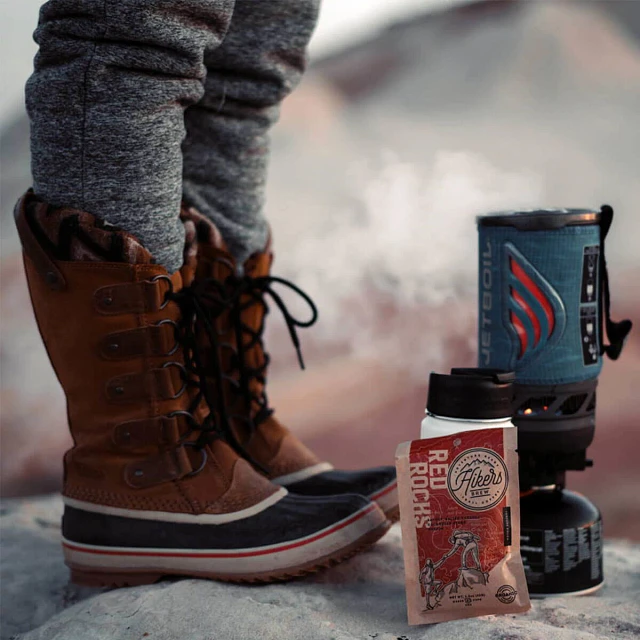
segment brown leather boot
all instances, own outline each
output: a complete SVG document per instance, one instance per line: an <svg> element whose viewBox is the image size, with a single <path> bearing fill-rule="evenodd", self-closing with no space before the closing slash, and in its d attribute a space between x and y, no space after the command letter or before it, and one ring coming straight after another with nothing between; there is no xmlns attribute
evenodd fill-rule
<svg viewBox="0 0 640 640"><path fill-rule="evenodd" d="M254 465L275 483L299 495L322 496L356 493L365 496L378 504L390 520L398 520L399 514L395 468L391 466L354 471L336 471L331 464L321 461L277 419L269 406L265 388L269 358L263 346L263 334L268 308L264 298L268 293L283 315L302 364L296 328L309 326L315 322L316 309L309 297L292 283L269 275L273 257L269 246L263 252L255 254L243 265L242 275L238 275L238 268L215 227L194 209L184 207L182 219L195 226L199 237L196 282L208 292L208 297L215 305L226 305L228 311L218 314L214 321L218 337L215 347L204 333L199 334L199 347L211 384L222 389L216 403L219 411L226 412L220 417L229 423L238 446L249 453ZM272 284L279 284L290 288L304 298L313 312L309 322L301 322L292 317Z"/></svg>
<svg viewBox="0 0 640 640"><path fill-rule="evenodd" d="M131 235L103 223L88 213L50 207L29 192L16 206L16 221L23 247L28 284L39 328L54 368L67 396L69 423L75 446L64 455L63 551L74 581L89 584L120 585L153 582L168 573L238 581L268 581L298 575L340 560L384 534L389 525L377 506L356 495L323 501L295 496L263 477L225 443L224 434L202 399L210 393L200 376L194 338L202 320L199 292L191 283L194 267L189 265L170 276Z"/></svg>

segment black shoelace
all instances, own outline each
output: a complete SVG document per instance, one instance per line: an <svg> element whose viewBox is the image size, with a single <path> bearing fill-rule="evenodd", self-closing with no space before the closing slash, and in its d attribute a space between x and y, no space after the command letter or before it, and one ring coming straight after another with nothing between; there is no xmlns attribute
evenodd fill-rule
<svg viewBox="0 0 640 640"><path fill-rule="evenodd" d="M173 301L180 307L181 315L176 338L182 348L186 375L185 385L199 389L186 413L192 417L188 420L189 430L182 439L189 438L196 429L199 433L193 445L201 449L216 438L222 438L242 457L258 468L263 469L248 453L237 440L232 429L223 394L223 381L228 377L223 372L219 353L218 334L213 322L215 317L229 307L229 302L224 294L223 285L214 279L199 280L175 293L170 291L166 298ZM211 367L202 362L202 352L198 345L198 337L203 330L211 344L213 357ZM210 409L209 415L199 424L192 415L204 398ZM214 380L215 392L211 388L207 379L208 375Z"/></svg>
<svg viewBox="0 0 640 640"><path fill-rule="evenodd" d="M283 278L272 276L251 277L246 275L241 277L232 276L226 281L231 290L232 320L237 342L237 360L234 364L239 371L239 392L244 396L249 412L254 404L259 407L249 425L255 427L269 418L274 411L270 409L266 389L266 373L270 360L269 354L264 350L263 339L266 317L270 311L264 296L269 295L282 314L297 355L301 369L305 368L299 339L297 333L297 328L308 328L316 322L318 315L317 308L311 298L302 290L290 281ZM273 287L274 283L288 288L302 298L311 309L311 318L306 321L299 320L291 314L282 298ZM254 329L243 322L242 317L253 305L259 305L264 309L259 327ZM262 363L251 367L247 361L247 353L255 348L259 348L262 355ZM259 383L261 390L259 394L254 393L251 383L254 379ZM245 295L249 299L242 302ZM245 342L245 336L249 336L249 340Z"/></svg>

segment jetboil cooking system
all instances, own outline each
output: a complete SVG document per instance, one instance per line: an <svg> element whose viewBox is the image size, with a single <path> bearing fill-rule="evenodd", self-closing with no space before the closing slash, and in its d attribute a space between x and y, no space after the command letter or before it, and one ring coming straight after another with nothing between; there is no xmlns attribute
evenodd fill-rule
<svg viewBox="0 0 640 640"><path fill-rule="evenodd" d="M479 367L515 370L516 378L513 422L517 425L521 498L521 549L531 596L590 592L602 585L602 533L600 512L586 497L565 489L566 472L592 466L585 453L593 439L595 427L596 388L604 353L615 361L631 328L631 321L613 322L609 314L610 300L604 241L613 219L613 209L605 204L600 211L588 209L553 209L503 212L479 217Z"/></svg>

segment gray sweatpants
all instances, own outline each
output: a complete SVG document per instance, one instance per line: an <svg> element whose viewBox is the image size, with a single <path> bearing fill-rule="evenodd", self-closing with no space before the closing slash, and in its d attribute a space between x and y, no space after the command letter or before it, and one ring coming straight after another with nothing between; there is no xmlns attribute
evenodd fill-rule
<svg viewBox="0 0 640 640"><path fill-rule="evenodd" d="M86 210L134 234L170 273L181 267L184 231L178 217L182 198L213 220L239 262L265 246L268 230L262 211L269 147L268 130L278 117L280 102L298 83L305 66L306 48L317 19L319 0L51 0L42 7L35 38L40 47L26 90L27 109L31 120L32 169L35 193L51 204Z"/></svg>

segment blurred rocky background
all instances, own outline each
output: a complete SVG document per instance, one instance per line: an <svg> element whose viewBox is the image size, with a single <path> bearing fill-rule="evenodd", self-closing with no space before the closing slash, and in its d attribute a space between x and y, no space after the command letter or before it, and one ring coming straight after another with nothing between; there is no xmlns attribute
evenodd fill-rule
<svg viewBox="0 0 640 640"><path fill-rule="evenodd" d="M274 359L270 397L281 418L320 453L338 465L352 467L392 462L396 443L417 437L423 413L429 371L475 364L476 338L476 214L521 206L614 206L617 216L607 246L615 318L640 319L639 176L640 132L640 2L521 1L437 3L412 1L411 11L385 27L331 43L331 32L319 31L323 43L301 87L287 102L275 134L267 207L275 238L277 274L294 279L318 302L321 320L302 336L308 370L301 374L276 309L270 317L269 344ZM15 496L54 491L61 485L61 454L70 445L63 398L42 346L30 308L11 211L14 201L29 185L28 121L22 111L1 121L1 406L2 496ZM640 540L640 466L637 462L640 437L634 403L640 384L640 337L636 327L619 362L606 362L599 388L597 437L590 451L595 468L569 476L570 487L587 493L603 511L607 535Z"/></svg>

